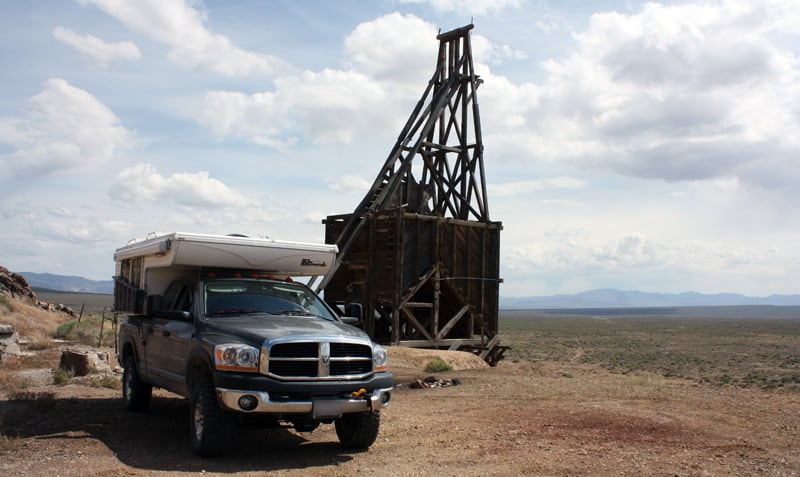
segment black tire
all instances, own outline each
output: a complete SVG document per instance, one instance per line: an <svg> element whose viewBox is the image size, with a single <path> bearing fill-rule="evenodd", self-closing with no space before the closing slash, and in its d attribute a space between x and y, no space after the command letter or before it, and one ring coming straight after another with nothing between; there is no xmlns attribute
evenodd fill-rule
<svg viewBox="0 0 800 477"><path fill-rule="evenodd" d="M364 413L346 414L341 418L335 421L335 425L336 433L342 445L350 449L359 450L367 450L376 440L378 435L380 424L380 413L377 411Z"/></svg>
<svg viewBox="0 0 800 477"><path fill-rule="evenodd" d="M130 353L124 360L124 368L122 380L122 398L127 410L137 412L146 410L151 400L152 394L152 385L146 383L142 381L138 374L135 357Z"/></svg>
<svg viewBox="0 0 800 477"><path fill-rule="evenodd" d="M190 403L190 438L193 451L198 455L204 457L210 457L220 455L226 450L230 435L230 417L220 408L214 387L209 376L205 374L201 374L194 379Z"/></svg>

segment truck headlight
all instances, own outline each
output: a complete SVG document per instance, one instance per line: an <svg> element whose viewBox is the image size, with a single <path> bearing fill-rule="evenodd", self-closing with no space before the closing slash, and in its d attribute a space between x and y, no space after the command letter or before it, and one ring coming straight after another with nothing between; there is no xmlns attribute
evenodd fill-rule
<svg viewBox="0 0 800 477"><path fill-rule="evenodd" d="M373 347L373 370L376 372L380 371L384 371L387 369L388 361L388 354L386 348L376 343Z"/></svg>
<svg viewBox="0 0 800 477"><path fill-rule="evenodd" d="M257 348L248 345L240 344L224 344L215 346L215 367L219 370L233 371L258 372L259 352Z"/></svg>

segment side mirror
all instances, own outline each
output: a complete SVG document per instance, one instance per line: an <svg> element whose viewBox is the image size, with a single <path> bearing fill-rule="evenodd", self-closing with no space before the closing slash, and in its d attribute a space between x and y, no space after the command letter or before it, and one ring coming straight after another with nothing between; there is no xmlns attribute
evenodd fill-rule
<svg viewBox="0 0 800 477"><path fill-rule="evenodd" d="M147 295L145 301L144 314L147 316L155 316L158 310L162 309L163 307L164 296L159 294L155 294L153 295Z"/></svg>
<svg viewBox="0 0 800 477"><path fill-rule="evenodd" d="M362 326L361 320L359 318L348 316L345 316L341 317L342 322L348 325L349 325L361 328Z"/></svg>
<svg viewBox="0 0 800 477"><path fill-rule="evenodd" d="M344 315L341 320L346 324L358 327L362 327L363 311L363 306L359 303L349 303L345 305Z"/></svg>
<svg viewBox="0 0 800 477"><path fill-rule="evenodd" d="M187 311L177 310L167 310L162 309L158 310L154 310L154 315L158 317L169 319L184 321L192 321L192 316L191 312Z"/></svg>

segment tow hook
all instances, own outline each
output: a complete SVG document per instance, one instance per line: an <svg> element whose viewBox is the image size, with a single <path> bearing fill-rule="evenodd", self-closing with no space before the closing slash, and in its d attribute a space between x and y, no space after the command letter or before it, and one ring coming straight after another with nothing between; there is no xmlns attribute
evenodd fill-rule
<svg viewBox="0 0 800 477"><path fill-rule="evenodd" d="M354 399L362 399L368 401L370 408L370 414L375 412L373 400L367 395L367 391L363 388L362 388L357 391L351 393L351 397Z"/></svg>
<svg viewBox="0 0 800 477"><path fill-rule="evenodd" d="M351 397L354 399L366 399L366 393L367 391L363 388L362 388L357 391L351 393Z"/></svg>

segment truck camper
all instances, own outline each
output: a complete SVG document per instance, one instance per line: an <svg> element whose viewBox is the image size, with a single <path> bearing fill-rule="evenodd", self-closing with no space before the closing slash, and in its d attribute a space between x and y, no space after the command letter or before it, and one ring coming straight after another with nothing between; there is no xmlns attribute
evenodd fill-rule
<svg viewBox="0 0 800 477"><path fill-rule="evenodd" d="M303 279L329 274L337 252L336 245L283 241L234 235L216 235L178 232L151 235L142 241L132 241L115 251L115 312L128 315L120 327L118 360L124 369L122 395L127 410L142 411L148 407L154 385L190 398L190 438L193 451L202 456L218 455L233 444L231 428L238 423L293 426L299 432L311 432L323 423L333 423L341 443L348 448L367 448L377 439L381 409L389 404L394 377L387 370L387 351L355 326L361 319L359 306L348 307L351 316L342 316L303 283Z"/></svg>

